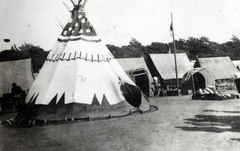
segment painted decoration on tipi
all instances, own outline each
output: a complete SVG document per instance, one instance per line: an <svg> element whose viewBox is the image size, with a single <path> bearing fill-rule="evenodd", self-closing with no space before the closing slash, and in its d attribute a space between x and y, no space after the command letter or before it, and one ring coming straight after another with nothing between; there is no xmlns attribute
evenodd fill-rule
<svg viewBox="0 0 240 151"><path fill-rule="evenodd" d="M125 115L134 110L148 110L149 106L144 98L140 90L129 78L113 56L97 35L96 32L86 16L84 9L86 1L82 0L78 0L76 3L71 0L74 6L71 12L71 18L64 28L56 43L50 52L40 72L31 87L26 98L26 103L32 105L32 110L31 119L36 120L53 120L76 119L91 117L119 116Z"/></svg>

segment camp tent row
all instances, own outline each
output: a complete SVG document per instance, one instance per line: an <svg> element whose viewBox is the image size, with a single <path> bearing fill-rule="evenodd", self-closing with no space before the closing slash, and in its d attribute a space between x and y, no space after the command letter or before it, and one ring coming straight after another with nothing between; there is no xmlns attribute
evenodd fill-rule
<svg viewBox="0 0 240 151"><path fill-rule="evenodd" d="M185 53L177 53L176 55L179 86L184 87L185 80L189 80L191 86L194 82L197 84L194 86L206 87L210 86L217 87L226 86L229 88L235 88L234 79L234 74L238 71L228 56L224 57L197 58L194 62L194 67L191 60L190 62ZM170 87L176 85L176 74L174 58L174 54L150 54L146 62L151 73L152 77L156 76L161 78L166 84L166 91ZM199 81L192 81L191 76L189 75L193 75L194 79L201 80ZM198 82L201 85L197 85Z"/></svg>

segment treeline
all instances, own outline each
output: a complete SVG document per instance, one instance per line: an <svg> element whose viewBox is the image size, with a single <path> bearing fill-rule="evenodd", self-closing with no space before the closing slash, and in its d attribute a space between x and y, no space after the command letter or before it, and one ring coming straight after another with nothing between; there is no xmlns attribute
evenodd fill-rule
<svg viewBox="0 0 240 151"><path fill-rule="evenodd" d="M39 72L49 52L50 51L43 51L45 50L39 47L40 46L35 46L31 44L25 43L18 48L14 47L10 47L12 48L8 50L4 50L0 52L0 62L7 61L9 61L23 59L31 58L32 60L33 73L34 72Z"/></svg>
<svg viewBox="0 0 240 151"><path fill-rule="evenodd" d="M204 57L212 57L229 56L233 60L240 60L240 39L233 35L230 41L220 44L216 42L210 41L210 39L206 37L196 38L190 37L186 40L183 39L175 40L176 49L176 53L186 53L190 60L196 60L197 57L201 58ZM106 45L111 52L115 58L124 58L147 57L151 53L174 53L173 42L169 43L154 42L149 45L145 46L143 45L134 38L132 38L128 45L119 47L112 45ZM33 72L38 72L41 68L49 52L44 50L38 46L35 46L31 44L25 43L18 48L14 47L8 50L4 50L0 52L0 61L8 61L21 59L32 58Z"/></svg>
<svg viewBox="0 0 240 151"><path fill-rule="evenodd" d="M231 40L225 43L220 44L216 42L210 41L209 38L205 37L198 38L190 37L186 40L183 39L175 40L176 49L176 53L186 53L188 56L190 60L196 60L197 57L201 58L206 57L213 57L228 56L233 60L240 60L240 40L236 36L232 36ZM107 45L108 49L111 51L115 58L128 58L146 56L147 54L154 53L170 53L168 52L174 53L174 51L173 42L169 43L154 42L150 45L144 46L139 42L135 39L133 37L127 46L118 47L113 45Z"/></svg>

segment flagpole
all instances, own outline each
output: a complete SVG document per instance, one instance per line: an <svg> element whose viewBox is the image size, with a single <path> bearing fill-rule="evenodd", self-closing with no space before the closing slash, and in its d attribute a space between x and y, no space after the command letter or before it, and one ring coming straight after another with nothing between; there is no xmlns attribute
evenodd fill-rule
<svg viewBox="0 0 240 151"><path fill-rule="evenodd" d="M174 54L175 68L176 77L177 87L177 97L179 94L179 89L178 74L177 65L176 52L176 48L174 34L173 21L172 12L171 14L171 23L170 30L172 30L173 43L174 47Z"/></svg>

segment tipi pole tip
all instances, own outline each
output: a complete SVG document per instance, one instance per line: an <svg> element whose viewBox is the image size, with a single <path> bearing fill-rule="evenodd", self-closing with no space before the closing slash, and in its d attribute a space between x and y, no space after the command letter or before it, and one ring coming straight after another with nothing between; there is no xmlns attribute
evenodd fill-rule
<svg viewBox="0 0 240 151"><path fill-rule="evenodd" d="M63 2L62 2L66 7L69 11L70 9L70 7L68 6Z"/></svg>

